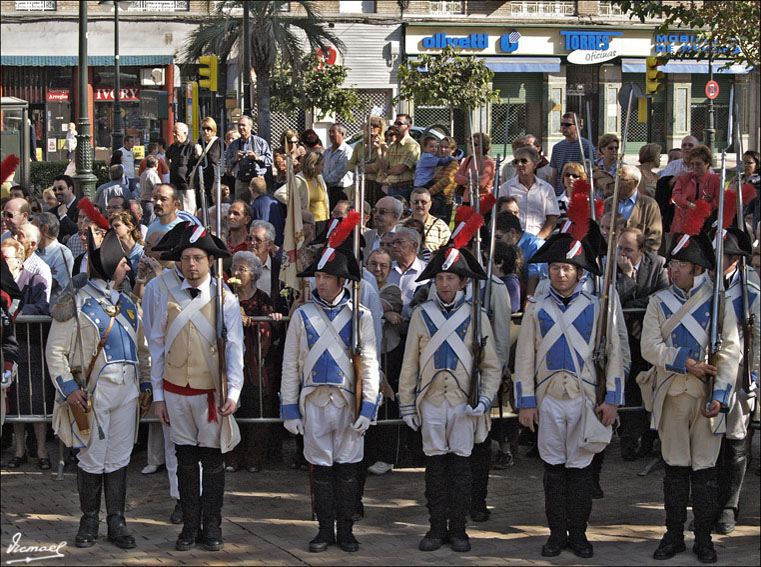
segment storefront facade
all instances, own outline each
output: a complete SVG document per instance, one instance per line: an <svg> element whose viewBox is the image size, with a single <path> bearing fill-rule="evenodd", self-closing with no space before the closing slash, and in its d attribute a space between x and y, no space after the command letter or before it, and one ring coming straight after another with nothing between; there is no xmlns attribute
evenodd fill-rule
<svg viewBox="0 0 761 567"><path fill-rule="evenodd" d="M523 133L537 134L546 150L560 140L560 118L564 112L574 110L584 118L583 135L590 133L593 141L606 132L621 132L622 109L618 102L619 91L624 83L633 82L644 91L646 57L697 48L694 37L688 33L656 34L652 28L636 27L515 26L449 25L438 23L409 24L405 30L405 53L411 58L427 53L436 53L449 44L461 49L461 54L481 57L494 72L493 86L500 91L500 102L492 105L488 112L494 151L503 150L506 134L508 143ZM679 145L682 137L692 133L702 140L707 121L705 85L709 78L708 62L671 61L661 69L666 73L666 90L654 98L653 140L665 149ZM743 132L747 133L751 111L748 69L738 64L725 71L717 61L714 66L714 78L720 85L719 97L715 101L716 140L725 139L730 86L734 85L736 92L742 102ZM640 146L647 142L647 124L638 122L636 103L631 115L628 153L635 154Z"/></svg>

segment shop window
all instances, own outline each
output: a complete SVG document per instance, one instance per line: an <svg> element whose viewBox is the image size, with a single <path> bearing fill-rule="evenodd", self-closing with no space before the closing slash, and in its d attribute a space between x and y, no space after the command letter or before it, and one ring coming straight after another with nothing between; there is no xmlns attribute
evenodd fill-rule
<svg viewBox="0 0 761 567"><path fill-rule="evenodd" d="M443 0L439 1L432 1L429 3L431 15L445 16L452 15L459 15L464 14L464 1L448 0Z"/></svg>
<svg viewBox="0 0 761 567"><path fill-rule="evenodd" d="M15 1L15 9L18 11L57 11L57 2L54 0L47 0L45 1Z"/></svg>
<svg viewBox="0 0 761 567"><path fill-rule="evenodd" d="M375 13L376 9L374 0L340 0L339 5L339 13Z"/></svg>
<svg viewBox="0 0 761 567"><path fill-rule="evenodd" d="M557 16L574 15L576 10L574 1L510 1L511 11L512 15L529 16L543 16L552 15Z"/></svg>
<svg viewBox="0 0 761 567"><path fill-rule="evenodd" d="M618 3L609 1L601 1L599 3L599 15L604 16L620 16L624 15L621 7Z"/></svg>
<svg viewBox="0 0 761 567"><path fill-rule="evenodd" d="M175 0L149 0L145 1L132 1L127 7L127 12L166 12L189 11L189 1Z"/></svg>

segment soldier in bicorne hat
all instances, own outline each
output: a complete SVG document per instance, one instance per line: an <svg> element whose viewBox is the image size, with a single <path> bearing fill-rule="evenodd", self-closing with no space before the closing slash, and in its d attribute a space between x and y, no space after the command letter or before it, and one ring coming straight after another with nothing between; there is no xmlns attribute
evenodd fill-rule
<svg viewBox="0 0 761 567"><path fill-rule="evenodd" d="M319 524L319 532L309 543L310 552L322 552L337 541L340 548L347 552L356 552L360 546L353 534L353 518L360 488L360 468L364 453L364 434L377 415L380 383L375 335L371 313L362 305L355 305L350 293L344 286L346 280L359 281L362 276L356 258L342 245L354 228L346 219L331 233L328 243L317 255L315 261L298 277L313 277L315 282L311 300L301 305L293 312L285 340L281 388L281 411L285 427L291 434L304 436L304 457L313 466L314 490L314 506ZM355 376L351 348L354 309L359 309L360 359L361 376ZM357 380L361 381L362 397L359 415L355 415Z"/></svg>
<svg viewBox="0 0 761 567"><path fill-rule="evenodd" d="M605 446L591 447L583 441L584 425L593 410L604 426L609 427L615 420L618 406L623 403L624 372L616 317L611 314L607 363L604 376L598 376L593 361L596 328L600 319L600 299L586 291L581 281L584 270L594 275L600 275L594 242L589 240L588 226L597 229L593 221L585 221L572 230L553 234L529 261L535 263L548 263L550 284L546 293L530 298L524 314L517 345L514 381L516 406L521 424L533 430L539 424L538 447L544 466L545 510L551 534L541 551L542 556L558 556L566 545L579 558L593 557L593 547L586 537L586 527L592 507L593 481L592 457ZM605 384L606 395L603 403L596 405L596 388L601 379Z"/></svg>
<svg viewBox="0 0 761 567"><path fill-rule="evenodd" d="M734 310L725 301L720 301L719 314L723 343L714 365L706 363L712 307L712 283L707 271L717 265L714 252L708 235L696 230L694 234L675 234L667 259L672 285L651 296L643 322L641 345L642 356L655 367L654 378L649 384L639 379L644 399L649 396L652 401L651 426L658 430L665 467L663 488L667 530L653 556L657 560L668 559L686 550L683 533L688 501L691 493L695 525L695 540L693 551L701 562L712 563L718 559L710 537L717 508L718 490L715 467L723 435L726 430L726 413L729 409L740 358L737 322Z"/></svg>
<svg viewBox="0 0 761 567"><path fill-rule="evenodd" d="M53 320L46 347L46 356L51 377L58 393L53 419L54 431L67 446L81 448L78 457L78 487L82 516L75 542L76 547L91 547L98 536L101 494L105 493L109 541L124 549L134 548L136 544L126 525L125 516L127 468L136 438L141 403L145 412L150 404L150 360L138 306L133 297L117 291L129 270L129 260L115 232L108 230L99 249L95 247L92 233L88 232L88 279L81 289L63 292L51 312ZM87 425L76 423L75 412L87 412Z"/></svg>
<svg viewBox="0 0 761 567"><path fill-rule="evenodd" d="M485 311L481 317L481 335L487 340L479 363L480 387L477 393L478 402L475 408L468 403L473 385L474 329L472 301L466 299L465 288L469 279L485 280L486 275L477 261L464 246L469 238L460 241L439 249L419 277L418 282L434 278L435 296L415 309L410 320L399 384L400 413L406 424L413 430L421 429L424 452L426 456L425 492L430 518L430 529L418 546L421 551L434 551L448 541L454 551L465 552L471 548L466 529L466 516L470 507L472 477L469 457L473 449L477 422L491 408L501 377L502 365L497 358L493 333Z"/></svg>
<svg viewBox="0 0 761 567"><path fill-rule="evenodd" d="M169 427L178 462L178 486L184 526L174 546L180 551L189 550L198 542L206 551L219 551L223 546L221 523L224 489L224 470L223 453L232 450L241 437L233 416L243 383L243 332L238 299L224 286L222 290L222 324L227 332L224 353L224 367L220 364L217 335L218 285L225 285L210 276L215 259L230 255L224 243L201 226L188 224L166 244L177 244L161 254L161 259L178 262L182 276L167 269L156 280L157 289L146 288L151 306L150 346L153 362L151 373L155 402L155 413L163 425ZM199 461L203 467L203 475L199 470Z"/></svg>

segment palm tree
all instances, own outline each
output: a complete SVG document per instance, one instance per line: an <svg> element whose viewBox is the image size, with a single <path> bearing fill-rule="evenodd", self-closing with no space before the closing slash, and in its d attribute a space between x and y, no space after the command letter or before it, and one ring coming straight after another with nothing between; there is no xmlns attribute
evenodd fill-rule
<svg viewBox="0 0 761 567"><path fill-rule="evenodd" d="M220 2L212 18L197 29L190 35L181 53L188 62L193 62L203 55L218 55L222 64L222 80L226 80L227 62L232 52L237 49L240 63L238 68L248 73L247 67L242 60L243 27L242 16L231 17L232 7L239 7L249 10L251 26L250 34L252 65L256 74L257 128L257 135L269 141L270 137L270 77L278 55L291 69L298 70L307 43L311 51L331 45L342 51L345 45L327 26L325 20L316 8L316 2L305 0L286 1L280 0L250 2ZM293 15L287 11L297 3L303 10L303 14Z"/></svg>

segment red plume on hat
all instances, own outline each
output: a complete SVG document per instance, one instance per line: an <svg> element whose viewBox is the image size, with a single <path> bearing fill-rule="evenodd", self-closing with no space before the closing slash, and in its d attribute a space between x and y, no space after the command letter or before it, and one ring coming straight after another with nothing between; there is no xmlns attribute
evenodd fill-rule
<svg viewBox="0 0 761 567"><path fill-rule="evenodd" d="M78 202L78 207L90 220L98 225L102 230L109 230L109 222L97 209L93 203L87 198L83 198Z"/></svg>
<svg viewBox="0 0 761 567"><path fill-rule="evenodd" d="M488 211L492 210L497 201L493 193L486 193L480 198L479 203L479 209L482 213Z"/></svg>
<svg viewBox="0 0 761 567"><path fill-rule="evenodd" d="M591 186L588 180L582 178L578 178L573 185L573 194L578 193L583 193L587 195L591 195Z"/></svg>
<svg viewBox="0 0 761 567"><path fill-rule="evenodd" d="M467 245L473 236L484 224L484 218L481 214L473 212L470 217L462 228L453 239L452 243L455 248L459 249Z"/></svg>
<svg viewBox="0 0 761 567"><path fill-rule="evenodd" d="M567 212L567 217L573 224L570 234L574 240L580 241L585 237L589 229L590 212L589 203L589 193L576 190L579 186L579 181L574 186L574 191L569 204Z"/></svg>
<svg viewBox="0 0 761 567"><path fill-rule="evenodd" d="M602 199L596 199L595 202L595 215L598 220L602 217L604 210L604 200Z"/></svg>
<svg viewBox="0 0 761 567"><path fill-rule="evenodd" d="M693 236L699 233L705 221L711 213L711 207L709 203L702 199L698 199L695 203L695 207L688 211L685 220L684 229L684 233Z"/></svg>
<svg viewBox="0 0 761 567"><path fill-rule="evenodd" d="M20 163L20 159L17 155L13 154L9 154L2 162L0 165L0 182L4 182L14 174L17 168Z"/></svg>
<svg viewBox="0 0 761 567"><path fill-rule="evenodd" d="M355 210L349 213L331 233L328 243L329 247L334 249L341 245L352 232L359 223L361 219L360 213Z"/></svg>

